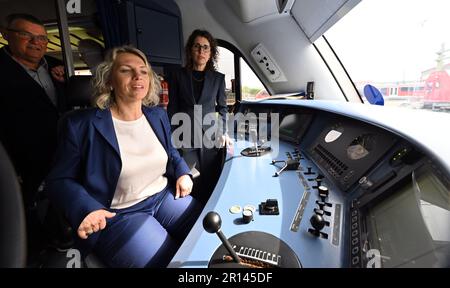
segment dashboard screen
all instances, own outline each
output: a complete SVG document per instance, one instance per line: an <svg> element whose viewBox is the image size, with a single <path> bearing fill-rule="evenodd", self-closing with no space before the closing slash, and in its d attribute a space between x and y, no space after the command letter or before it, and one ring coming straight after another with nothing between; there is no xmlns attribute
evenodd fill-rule
<svg viewBox="0 0 450 288"><path fill-rule="evenodd" d="M365 220L367 240L370 249L377 249L380 255L381 267L450 267L450 191L427 165L411 173L411 180L403 187L395 191L388 191L384 194L393 192L391 195L374 205L368 208Z"/></svg>
<svg viewBox="0 0 450 288"><path fill-rule="evenodd" d="M279 135L280 139L291 142L298 143L306 130L309 126L312 119L312 114L289 114L284 117L280 124L279 131Z"/></svg>

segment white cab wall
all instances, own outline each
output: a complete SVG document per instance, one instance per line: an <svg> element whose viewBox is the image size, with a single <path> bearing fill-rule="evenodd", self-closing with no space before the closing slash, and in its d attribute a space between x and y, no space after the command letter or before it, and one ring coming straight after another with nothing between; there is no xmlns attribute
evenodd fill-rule
<svg viewBox="0 0 450 288"><path fill-rule="evenodd" d="M228 41L238 48L254 68L260 78L266 85L272 94L290 93L305 90L307 81L315 81L316 93L316 99L330 99L343 100L342 94L327 68L310 42L293 18L287 14L280 15L275 14L259 18L249 23L244 23L236 14L226 0L176 0L182 13L184 38L186 42L189 35L194 29L201 28L207 29L217 38ZM270 83L265 77L254 62L250 55L251 51L258 43L262 43L273 57L287 78L287 82Z"/></svg>

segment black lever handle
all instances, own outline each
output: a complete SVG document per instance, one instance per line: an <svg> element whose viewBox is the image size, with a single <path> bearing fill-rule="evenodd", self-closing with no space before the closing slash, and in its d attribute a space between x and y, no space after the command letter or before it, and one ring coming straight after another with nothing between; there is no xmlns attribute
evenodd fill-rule
<svg viewBox="0 0 450 288"><path fill-rule="evenodd" d="M221 241L232 257L233 259L236 263L240 263L241 261L228 240L220 230L221 226L221 218L219 214L213 211L209 211L206 215L203 220L203 226L206 231L210 233L216 233Z"/></svg>

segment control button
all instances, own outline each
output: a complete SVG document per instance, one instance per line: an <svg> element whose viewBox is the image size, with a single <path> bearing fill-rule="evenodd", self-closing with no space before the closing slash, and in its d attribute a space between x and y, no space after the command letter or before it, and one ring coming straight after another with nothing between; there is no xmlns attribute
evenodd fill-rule
<svg viewBox="0 0 450 288"><path fill-rule="evenodd" d="M246 223L250 223L253 219L253 212L251 211L252 210L244 209L242 214L243 216L243 222Z"/></svg>
<svg viewBox="0 0 450 288"><path fill-rule="evenodd" d="M359 264L360 258L359 260L359 256L354 256L356 257L352 257L352 265L356 265Z"/></svg>
<svg viewBox="0 0 450 288"><path fill-rule="evenodd" d="M235 214L240 213L242 211L241 206L237 205L234 205L229 208L230 213Z"/></svg>
<svg viewBox="0 0 450 288"><path fill-rule="evenodd" d="M353 247L351 251L352 255L355 255L359 253L359 246L354 246L356 247Z"/></svg>
<svg viewBox="0 0 450 288"><path fill-rule="evenodd" d="M357 216L353 216L351 221L352 223L356 223L358 219Z"/></svg>
<svg viewBox="0 0 450 288"><path fill-rule="evenodd" d="M318 215L323 216L324 215L324 211L320 209L314 208L314 213Z"/></svg>
<svg viewBox="0 0 450 288"><path fill-rule="evenodd" d="M357 237L353 237L355 238L352 238L351 242L352 246L354 246L358 244L359 242L359 238Z"/></svg>
<svg viewBox="0 0 450 288"><path fill-rule="evenodd" d="M256 207L253 205L247 204L249 205L245 205L243 209L244 210L251 210L254 214L256 210Z"/></svg>
<svg viewBox="0 0 450 288"><path fill-rule="evenodd" d="M326 186L322 185L320 185L319 180L317 180L318 184L317 183L318 187L318 193L319 197L323 200L321 201L325 201L325 200L329 195L329 190Z"/></svg>
<svg viewBox="0 0 450 288"><path fill-rule="evenodd" d="M352 231L351 235L352 237L356 237L357 236L359 232L358 229L356 229Z"/></svg>
<svg viewBox="0 0 450 288"><path fill-rule="evenodd" d="M322 201L316 200L316 204L319 204L317 205L324 207L322 206L332 207L332 203L330 203Z"/></svg>
<svg viewBox="0 0 450 288"><path fill-rule="evenodd" d="M358 223L353 223L351 227L352 231L353 230L357 228L358 228Z"/></svg>
<svg viewBox="0 0 450 288"><path fill-rule="evenodd" d="M355 210L352 211L351 216L357 216L358 212L359 211L355 209Z"/></svg>

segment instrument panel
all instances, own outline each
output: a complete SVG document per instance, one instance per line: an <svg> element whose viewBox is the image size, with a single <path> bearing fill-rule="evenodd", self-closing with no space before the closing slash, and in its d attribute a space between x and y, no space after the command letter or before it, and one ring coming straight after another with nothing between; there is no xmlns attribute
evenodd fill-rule
<svg viewBox="0 0 450 288"><path fill-rule="evenodd" d="M448 173L425 151L410 141L387 129L360 120L313 108L278 104L274 105L250 103L240 108L243 113L265 113L265 119L280 119L279 134L268 132L269 138L265 146L269 147L278 140L278 146L267 149L267 153L258 153L247 157L239 151L258 146L247 137L236 140L233 151L229 152L219 181L200 218L205 217L208 212L215 211L220 215L222 225L219 229L224 236L218 237L207 232L200 222L196 224L169 266L170 267L241 267L232 261L227 245L247 264L267 267L450 267L450 184ZM274 123L263 123L263 129L269 129ZM251 212L236 207L255 207ZM229 245L222 243L221 238L229 239ZM421 239L422 243L416 243L414 239ZM406 197L408 201L399 201ZM421 227L416 232L414 227ZM409 239L402 239L406 234Z"/></svg>
<svg viewBox="0 0 450 288"><path fill-rule="evenodd" d="M339 188L346 191L354 184L395 144L397 137L379 128L349 119L345 119L330 116L328 120L330 124L326 126L311 145L307 148L309 153L319 166L322 167Z"/></svg>

